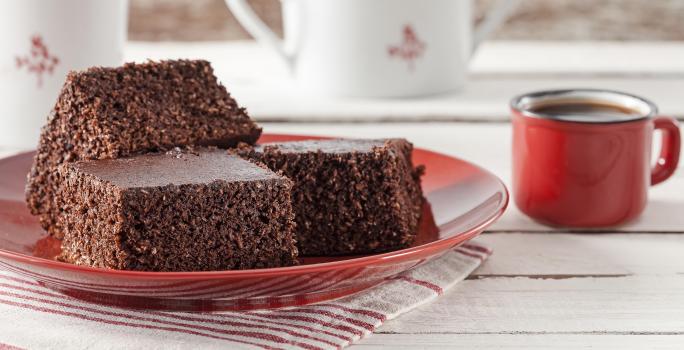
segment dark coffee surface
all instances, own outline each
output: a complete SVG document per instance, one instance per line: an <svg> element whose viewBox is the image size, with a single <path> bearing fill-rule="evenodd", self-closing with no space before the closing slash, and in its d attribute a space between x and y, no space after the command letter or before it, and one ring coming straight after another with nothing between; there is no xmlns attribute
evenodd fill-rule
<svg viewBox="0 0 684 350"><path fill-rule="evenodd" d="M598 116L605 115L640 115L639 111L622 106L588 101L584 103L561 103L541 105L537 107L533 107L532 112L555 115L571 114L594 115Z"/></svg>
<svg viewBox="0 0 684 350"><path fill-rule="evenodd" d="M632 120L643 115L640 111L624 106L615 104L611 104L600 101L591 101L579 101L565 102L561 101L544 103L531 107L530 111L534 113L552 117L571 117L581 120L605 120L607 121Z"/></svg>

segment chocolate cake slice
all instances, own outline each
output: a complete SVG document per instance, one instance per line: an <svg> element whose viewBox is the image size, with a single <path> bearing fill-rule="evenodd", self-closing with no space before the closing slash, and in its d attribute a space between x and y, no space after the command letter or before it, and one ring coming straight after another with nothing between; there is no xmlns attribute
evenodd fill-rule
<svg viewBox="0 0 684 350"><path fill-rule="evenodd" d="M202 149L196 152L174 151L110 160L96 160L67 163L60 166L57 173L63 184L56 195L63 212L59 221L64 233L61 259L71 263L103 268L152 271L187 271L245 269L287 266L296 264L297 249L294 238L294 213L291 206L291 181L251 162L217 149Z"/></svg>
<svg viewBox="0 0 684 350"><path fill-rule="evenodd" d="M233 146L240 142L253 143L259 138L261 130L249 117L217 80L209 63L205 61L176 60L125 65L117 68L105 68L97 67L69 74L59 96L55 107L43 129L32 169L29 174L26 192L28 206L34 215L39 215L42 226L59 238L61 234L56 219L62 211L54 203L54 193L59 185L55 172L57 166L63 163L95 159L111 159L187 145L211 145L225 148Z"/></svg>
<svg viewBox="0 0 684 350"><path fill-rule="evenodd" d="M294 181L292 198L296 216L298 245L300 253L307 255L328 255L369 253L393 250L410 246L416 236L423 200L420 184L423 167L414 167L411 160L412 144L402 139L374 140L352 140L339 139L288 142L241 148L242 155L265 164L271 169L280 172Z"/></svg>

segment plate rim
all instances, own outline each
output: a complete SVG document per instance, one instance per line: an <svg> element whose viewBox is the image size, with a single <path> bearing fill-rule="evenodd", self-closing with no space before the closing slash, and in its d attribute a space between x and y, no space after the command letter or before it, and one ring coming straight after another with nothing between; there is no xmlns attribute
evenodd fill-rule
<svg viewBox="0 0 684 350"><path fill-rule="evenodd" d="M200 279L205 280L278 276L334 270L338 268L349 268L372 265L378 263L389 263L408 259L412 256L440 250L445 246L453 246L464 242L476 236L503 215L510 203L510 194L508 188L500 178L490 171L464 159L420 147L415 147L421 151L451 158L478 169L495 180L501 188L503 197L498 207L486 218L469 230L455 234L451 236L413 247L377 254L371 254L359 257L337 261L282 267L240 270L194 271L168 272L117 270L92 267L72 264L28 255L0 248L0 257L19 262L46 268L66 271L74 273L84 273L112 277L134 279L163 280L189 280ZM278 137L295 137L299 139L319 139L334 138L329 136L324 136L278 133L265 133L261 136ZM0 158L0 164L36 151L32 150L23 152L7 157Z"/></svg>

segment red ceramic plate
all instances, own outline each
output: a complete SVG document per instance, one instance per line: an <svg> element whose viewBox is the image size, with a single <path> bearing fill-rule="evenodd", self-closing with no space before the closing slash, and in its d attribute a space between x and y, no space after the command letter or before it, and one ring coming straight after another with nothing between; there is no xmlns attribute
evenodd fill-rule
<svg viewBox="0 0 684 350"><path fill-rule="evenodd" d="M120 271L85 267L59 262L52 259L59 251L59 243L46 236L35 218L28 211L24 202L24 184L34 153L25 153L0 160L0 267L32 278L46 286L78 298L126 307L197 311L253 309L306 304L344 296L370 287L436 257L476 236L503 213L508 203L508 194L504 185L496 176L481 168L465 161L427 150L415 149L414 164L425 164L427 171L422 184L427 198L417 242L410 248L386 253L361 256L303 258L301 266L236 271L190 272L148 272ZM315 137L270 134L262 136L260 142L307 139Z"/></svg>

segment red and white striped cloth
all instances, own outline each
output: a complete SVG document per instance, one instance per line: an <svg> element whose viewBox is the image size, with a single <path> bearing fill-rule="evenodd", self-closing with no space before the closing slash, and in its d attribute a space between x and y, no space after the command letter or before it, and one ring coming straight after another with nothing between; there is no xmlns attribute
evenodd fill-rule
<svg viewBox="0 0 684 350"><path fill-rule="evenodd" d="M346 297L314 305L265 311L202 313L135 311L89 303L68 297L41 286L33 281L10 272L0 270L0 349L84 349L89 348L124 349L133 348L156 349L184 348L235 349L336 349L345 347L371 334L386 321L432 300L466 277L492 253L488 248L474 242L469 242L436 259L371 289Z"/></svg>

